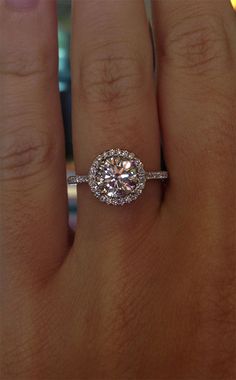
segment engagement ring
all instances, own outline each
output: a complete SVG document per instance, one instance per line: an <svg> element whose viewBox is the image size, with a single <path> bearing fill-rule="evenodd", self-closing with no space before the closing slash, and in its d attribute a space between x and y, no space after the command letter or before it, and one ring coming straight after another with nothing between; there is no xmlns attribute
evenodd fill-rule
<svg viewBox="0 0 236 380"><path fill-rule="evenodd" d="M93 194L102 202L104 202L110 205L123 205L136 200L143 191L147 180L159 180L163 181L168 179L168 171L145 171L142 163L140 159L136 157L134 153L119 149L112 149L98 155L91 165L88 175L76 175L68 177L68 184L75 184L88 183Z"/></svg>

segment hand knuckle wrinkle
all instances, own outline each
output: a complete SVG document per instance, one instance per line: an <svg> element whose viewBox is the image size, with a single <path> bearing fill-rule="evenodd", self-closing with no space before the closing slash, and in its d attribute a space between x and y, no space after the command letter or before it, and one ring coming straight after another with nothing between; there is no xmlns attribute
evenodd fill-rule
<svg viewBox="0 0 236 380"><path fill-rule="evenodd" d="M206 16L193 16L176 25L169 34L166 39L166 43L165 54L170 60L174 62L175 66L186 71L186 70L190 70L191 74L197 74L201 75L206 73L220 71L224 68L228 67L232 64L231 59L231 51L228 36L222 21L213 16Z"/></svg>
<svg viewBox="0 0 236 380"><path fill-rule="evenodd" d="M122 56L115 56L111 55L101 59L97 59L84 65L82 65L80 73L80 85L81 89L80 93L85 102L91 104L99 105L106 108L121 108L130 104L132 98L137 98L137 94L140 90L143 80L141 72L142 72L139 62L135 58Z"/></svg>
<svg viewBox="0 0 236 380"><path fill-rule="evenodd" d="M0 146L0 180L20 179L33 176L41 171L44 171L48 166L52 157L53 149L53 143L46 133L32 131L25 133L19 133L9 135L1 139Z"/></svg>

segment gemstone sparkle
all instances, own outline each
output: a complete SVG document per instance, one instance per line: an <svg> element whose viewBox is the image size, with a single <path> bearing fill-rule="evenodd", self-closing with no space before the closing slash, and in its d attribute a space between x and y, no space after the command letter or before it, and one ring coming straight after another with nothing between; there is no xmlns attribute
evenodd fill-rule
<svg viewBox="0 0 236 380"><path fill-rule="evenodd" d="M118 204L122 205L126 203L129 203L137 198L141 193L145 184L145 174L141 161L131 153L117 149L104 152L102 156L96 158L92 166L93 170L90 170L90 179L89 181L91 189L97 198L104 202L117 205Z"/></svg>
<svg viewBox="0 0 236 380"><path fill-rule="evenodd" d="M96 174L96 180L101 193L110 197L116 198L122 196L122 197L129 194L134 191L138 183L137 170L132 160L128 160L118 156L105 159L102 161Z"/></svg>

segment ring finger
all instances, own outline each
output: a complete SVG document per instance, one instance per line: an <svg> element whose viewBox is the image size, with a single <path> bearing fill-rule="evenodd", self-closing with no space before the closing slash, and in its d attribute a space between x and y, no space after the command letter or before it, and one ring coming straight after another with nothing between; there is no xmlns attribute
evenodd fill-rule
<svg viewBox="0 0 236 380"><path fill-rule="evenodd" d="M159 155L159 135L153 76L153 57L148 25L143 1L109 1L105 0L99 1L94 0L86 1L80 0L73 3L72 73L73 111L73 129L74 151L77 172L81 174L87 174L90 164L97 155L105 150L118 147L135 153L142 161L146 170L157 170L160 164ZM108 228L112 230L114 235L116 227L120 230L119 220L123 221L124 213L126 218L142 216L142 221L147 211L148 218L155 216L159 203L158 198L160 190L157 184L151 183L146 187L143 197L135 205L125 206L125 210L118 207L108 207L96 200L86 186L82 185L78 187L79 215L79 225L83 232L83 224L91 230L96 224L96 231L102 232Z"/></svg>

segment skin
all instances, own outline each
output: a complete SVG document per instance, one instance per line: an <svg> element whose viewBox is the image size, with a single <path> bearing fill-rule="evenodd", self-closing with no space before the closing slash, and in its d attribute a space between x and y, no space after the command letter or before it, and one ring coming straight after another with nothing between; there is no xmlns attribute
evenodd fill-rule
<svg viewBox="0 0 236 380"><path fill-rule="evenodd" d="M152 53L148 26L142 1L75 0L73 4L72 71L72 98L73 140L76 171L84 175L97 154L113 147L123 147L136 153L144 163L146 171L160 168L160 136L162 136L164 154L170 177L165 192L157 181L148 183L142 196L135 203L122 207L106 206L95 199L85 184L78 187L79 212L76 232L73 237L68 226L63 130L57 82L57 33L55 1L22 2L23 8L0 0L0 275L0 346L1 380L51 380L55 379L124 380L236 380L236 174L235 170L236 114L236 18L230 3L224 0L154 0L153 8L158 54L158 84L154 84L152 69Z"/></svg>

